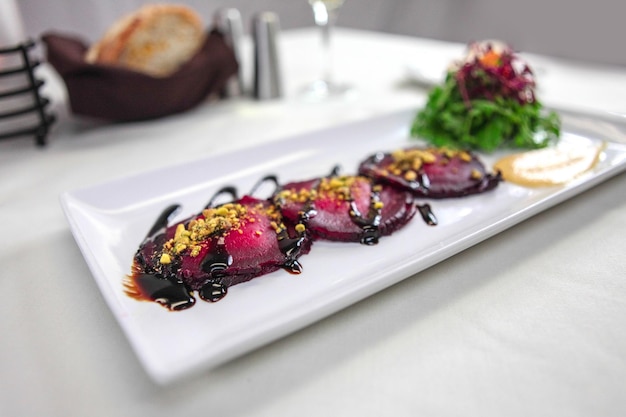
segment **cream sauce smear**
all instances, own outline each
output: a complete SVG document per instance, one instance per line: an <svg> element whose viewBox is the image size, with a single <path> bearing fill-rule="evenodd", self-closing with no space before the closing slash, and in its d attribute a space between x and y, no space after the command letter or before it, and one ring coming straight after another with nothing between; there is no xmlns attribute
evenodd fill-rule
<svg viewBox="0 0 626 417"><path fill-rule="evenodd" d="M555 186L565 184L594 168L599 160L606 144L564 144L557 147L530 151L506 156L496 162L494 169L501 172L502 177L506 181L524 186L533 187Z"/></svg>

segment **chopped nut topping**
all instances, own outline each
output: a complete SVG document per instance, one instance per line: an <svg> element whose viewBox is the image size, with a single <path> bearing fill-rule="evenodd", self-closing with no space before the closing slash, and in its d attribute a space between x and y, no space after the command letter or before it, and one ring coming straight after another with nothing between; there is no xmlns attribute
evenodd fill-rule
<svg viewBox="0 0 626 417"><path fill-rule="evenodd" d="M171 257L167 253L163 253L160 258L159 262L162 264L167 264L171 263Z"/></svg>
<svg viewBox="0 0 626 417"><path fill-rule="evenodd" d="M307 201L314 200L321 194L327 195L340 201L348 201L353 199L351 188L360 177L354 176L336 176L334 177L321 179L317 190L313 189L302 189L298 190L294 189L287 189L278 193L278 198L283 200L300 203L306 203Z"/></svg>
<svg viewBox="0 0 626 417"><path fill-rule="evenodd" d="M302 189L297 191L293 189L290 190L286 189L278 192L278 198L287 201L303 203L315 198L318 193L314 190L306 189Z"/></svg>
<svg viewBox="0 0 626 417"><path fill-rule="evenodd" d="M242 234L241 226L246 222L254 222L255 219L246 207L237 203L228 203L216 208L210 208L203 210L200 216L190 221L186 226L182 223L178 224L175 231L174 237L168 241L163 246L163 253L159 259L162 264L172 263L172 256L179 255L189 249L190 256L198 256L201 249L200 243L214 236L227 234L230 230L235 230Z"/></svg>
<svg viewBox="0 0 626 417"><path fill-rule="evenodd" d="M457 153L455 150L448 148L442 148L442 152L448 159L452 159L453 157L457 155Z"/></svg>
<svg viewBox="0 0 626 417"><path fill-rule="evenodd" d="M465 162L470 162L473 156L467 151L453 149L445 148L409 149L399 149L391 153L392 162L386 167L385 172L390 173L397 176L401 176L408 181L415 181L418 177L423 164L431 164L436 162L442 165L448 164L450 160L456 157Z"/></svg>
<svg viewBox="0 0 626 417"><path fill-rule="evenodd" d="M417 173L422 167L424 163L429 164L434 163L437 159L437 149L400 149L391 153L392 161L387 167L388 171L397 176L403 176L409 181L414 181L417 177ZM406 173L413 171L413 174L408 174L409 176L416 175L412 180L406 177Z"/></svg>
<svg viewBox="0 0 626 417"><path fill-rule="evenodd" d="M327 178L323 178L320 183L319 188L320 192L335 197L340 200L351 200L352 198L351 187L356 181L358 177L352 176L336 176L338 177Z"/></svg>
<svg viewBox="0 0 626 417"><path fill-rule="evenodd" d="M417 178L417 174L416 172L411 170L412 171L409 171L405 172L404 177L407 181L415 181Z"/></svg>

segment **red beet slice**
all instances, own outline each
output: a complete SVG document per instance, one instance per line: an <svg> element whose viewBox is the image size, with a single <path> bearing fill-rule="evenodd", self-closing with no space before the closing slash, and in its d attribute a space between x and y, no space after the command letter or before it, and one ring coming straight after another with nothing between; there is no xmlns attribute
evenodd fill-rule
<svg viewBox="0 0 626 417"><path fill-rule="evenodd" d="M416 210L411 193L398 190L392 187L376 185L368 178L360 176L334 176L285 184L275 193L274 200L285 218L293 222L306 220L308 229L314 238L336 241L357 242L368 245L377 244L380 236L389 235L406 224L415 214Z"/></svg>
<svg viewBox="0 0 626 417"><path fill-rule="evenodd" d="M303 224L288 227L283 222L281 214L270 201L245 196L240 200L205 209L201 213L175 225L165 227L173 208L166 209L136 253L134 261L133 273L126 283L126 292L135 298L156 301L173 310L186 309L194 304L193 291L197 291L200 297L207 301L217 301L225 295L228 287L277 270L281 268L296 274L302 271L297 258L309 251L311 242Z"/></svg>
<svg viewBox="0 0 626 417"><path fill-rule="evenodd" d="M464 151L458 151L441 148L423 148L413 147L395 151L391 153L379 153L371 156L361 163L359 170L359 174L411 191L419 197L438 198L458 197L485 192L496 187L501 180L500 174L494 175L487 172L484 166L475 154Z"/></svg>

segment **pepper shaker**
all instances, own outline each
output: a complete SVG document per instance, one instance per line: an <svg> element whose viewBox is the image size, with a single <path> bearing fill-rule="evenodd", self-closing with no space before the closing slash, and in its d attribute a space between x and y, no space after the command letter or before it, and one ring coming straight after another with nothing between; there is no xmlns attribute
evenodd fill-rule
<svg viewBox="0 0 626 417"><path fill-rule="evenodd" d="M277 40L279 32L279 19L277 14L272 12L262 12L255 15L253 19L254 61L254 86L253 93L254 97L260 100L274 99L282 96L282 76L280 68L280 64L279 53L277 45Z"/></svg>
<svg viewBox="0 0 626 417"><path fill-rule="evenodd" d="M227 84L223 93L227 96L237 96L243 94L245 90L245 86L242 59L242 54L243 26L241 15L238 9L234 8L224 8L218 10L214 16L214 26L223 34L225 42L232 48L236 60L239 66L237 76L231 79Z"/></svg>

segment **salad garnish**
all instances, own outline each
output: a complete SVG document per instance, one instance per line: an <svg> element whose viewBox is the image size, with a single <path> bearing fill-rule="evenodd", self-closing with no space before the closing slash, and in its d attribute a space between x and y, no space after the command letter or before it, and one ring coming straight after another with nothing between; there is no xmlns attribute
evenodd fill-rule
<svg viewBox="0 0 626 417"><path fill-rule="evenodd" d="M451 65L442 85L436 86L430 91L426 105L416 116L411 127L411 136L422 138L439 147L445 146L460 149L482 150L490 152L500 148L542 148L557 141L560 135L560 117L553 111L547 111L536 97L535 89L536 83L533 71L508 45L493 41L471 43L466 58Z"/></svg>

